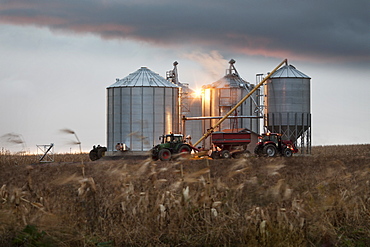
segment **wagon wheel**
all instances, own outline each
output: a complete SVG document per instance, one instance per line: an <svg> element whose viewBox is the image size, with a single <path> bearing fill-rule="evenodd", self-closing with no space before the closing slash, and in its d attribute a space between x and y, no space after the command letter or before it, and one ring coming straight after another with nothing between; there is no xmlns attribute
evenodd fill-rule
<svg viewBox="0 0 370 247"><path fill-rule="evenodd" d="M231 155L229 151L227 150L223 150L221 154L222 157L226 159L232 158L231 157Z"/></svg>
<svg viewBox="0 0 370 247"><path fill-rule="evenodd" d="M235 159L240 159L244 153L240 152L236 152L232 154L232 157Z"/></svg>
<svg viewBox="0 0 370 247"><path fill-rule="evenodd" d="M211 158L214 159L219 159L220 157L219 152L217 151L213 151L211 154Z"/></svg>

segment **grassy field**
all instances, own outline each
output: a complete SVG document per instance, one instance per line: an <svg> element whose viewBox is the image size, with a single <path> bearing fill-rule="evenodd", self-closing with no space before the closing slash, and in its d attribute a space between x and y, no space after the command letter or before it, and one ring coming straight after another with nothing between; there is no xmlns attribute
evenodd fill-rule
<svg viewBox="0 0 370 247"><path fill-rule="evenodd" d="M335 146L313 147L311 156L284 158L258 158L254 157L227 160L189 159L167 162L144 160L103 160L90 162L87 155L56 155L54 163L36 164L36 157L11 155L5 152L0 153L0 246L370 246L370 145L355 145L351 146Z"/></svg>

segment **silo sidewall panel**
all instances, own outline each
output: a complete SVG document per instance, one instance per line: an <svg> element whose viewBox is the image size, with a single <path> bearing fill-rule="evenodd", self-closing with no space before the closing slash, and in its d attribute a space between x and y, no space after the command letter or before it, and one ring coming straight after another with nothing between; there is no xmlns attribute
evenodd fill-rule
<svg viewBox="0 0 370 247"><path fill-rule="evenodd" d="M172 89L170 88L166 88L164 89L165 93L165 116L165 133L169 133L172 132L174 133L173 119L174 115L173 102L173 96Z"/></svg>
<svg viewBox="0 0 370 247"><path fill-rule="evenodd" d="M237 110L238 110L238 115L247 116L253 116L252 103L251 97L255 97L255 95L254 94L249 97L249 98L245 100ZM256 132L253 128L254 125L252 121L254 119L244 118L240 120L241 123L240 128L246 128L248 129ZM240 99L241 99L249 93L244 89L243 93L240 95Z"/></svg>
<svg viewBox="0 0 370 247"><path fill-rule="evenodd" d="M165 106L164 113L164 117L165 123L164 121L165 129L165 133L168 133L172 132L172 101L171 92L168 88L164 88L164 108Z"/></svg>
<svg viewBox="0 0 370 247"><path fill-rule="evenodd" d="M114 145L117 143L121 142L122 137L121 126L122 124L121 119L122 103L121 88L113 88L113 120L113 141Z"/></svg>
<svg viewBox="0 0 370 247"><path fill-rule="evenodd" d="M204 89L202 100L202 116L212 116L211 111L211 89L209 88L205 88L207 89ZM207 129L210 128L211 124L211 120L207 119L207 120L202 121L202 131L203 133L207 132ZM210 147L204 139L203 142L200 144L205 147L204 148L208 149Z"/></svg>
<svg viewBox="0 0 370 247"><path fill-rule="evenodd" d="M172 119L173 125L172 123L174 133L179 133L181 132L179 128L180 123L179 106L179 88L170 88L172 96L173 101L172 106L173 112Z"/></svg>
<svg viewBox="0 0 370 247"><path fill-rule="evenodd" d="M186 135L191 135L192 139L193 140L197 140L201 138L203 134L202 129L202 124L201 120L197 120L193 121L186 121ZM189 108L190 110L186 116L189 117L198 117L202 116L202 102L200 97L194 97L190 94L189 101Z"/></svg>
<svg viewBox="0 0 370 247"><path fill-rule="evenodd" d="M220 102L219 93L219 89L215 88L211 88L210 91L210 109L211 115L209 116L220 116ZM211 125L207 127L207 129L215 125L218 120L212 119L211 121Z"/></svg>
<svg viewBox="0 0 370 247"><path fill-rule="evenodd" d="M131 117L132 115L131 127L132 131L131 136L131 150L134 151L142 151L143 147L141 139L143 136L143 109L142 111L143 105L143 93L142 95L143 88L141 87L132 87L132 95L131 99L132 103L131 104L132 110Z"/></svg>
<svg viewBox="0 0 370 247"><path fill-rule="evenodd" d="M113 106L113 98L114 98L113 94L113 90L112 88L108 88L107 91L107 147L108 151L113 151L114 147L113 140L113 125L114 121Z"/></svg>
<svg viewBox="0 0 370 247"><path fill-rule="evenodd" d="M131 137L130 133L132 132L131 127L131 113L132 109L131 104L131 87L122 87L121 90L121 94L122 100L121 98L122 106L120 119L121 123L121 138L120 142L126 144L130 149L131 147Z"/></svg>
<svg viewBox="0 0 370 247"><path fill-rule="evenodd" d="M154 131L154 87L144 87L143 90L143 125L143 151L146 151L151 149L153 145L154 137L153 135Z"/></svg>
<svg viewBox="0 0 370 247"><path fill-rule="evenodd" d="M165 129L165 99L164 95L165 91L164 88L158 87L159 88L154 88L154 137L154 141L153 145L159 141L159 136L166 134Z"/></svg>
<svg viewBox="0 0 370 247"><path fill-rule="evenodd" d="M306 78L302 79L302 90L306 93L303 93L302 98L303 103L304 107L302 112L309 113L311 112L311 108L310 99L311 97L310 80L309 78Z"/></svg>
<svg viewBox="0 0 370 247"><path fill-rule="evenodd" d="M219 101L217 102L219 105L219 114L214 115L217 116L224 116L230 111L232 103L231 94L231 90L233 89L227 88L220 88L217 90L214 91L217 92L218 90ZM232 128L231 126L232 120L228 119L227 119L219 126L220 130L226 129L230 129Z"/></svg>
<svg viewBox="0 0 370 247"><path fill-rule="evenodd" d="M269 113L278 112L276 108L275 98L275 94L274 85L272 80L268 80L268 82L266 84L266 92L267 98L266 96L267 109L266 107L267 113Z"/></svg>
<svg viewBox="0 0 370 247"><path fill-rule="evenodd" d="M239 115L248 115L247 112L248 112L249 104L249 99L248 99L244 101L238 109L238 111ZM248 120L246 119L241 119L239 120L240 124L240 127L245 128L249 128L248 124ZM244 91L241 91L241 94L239 98L242 99L246 94L247 93L245 89Z"/></svg>

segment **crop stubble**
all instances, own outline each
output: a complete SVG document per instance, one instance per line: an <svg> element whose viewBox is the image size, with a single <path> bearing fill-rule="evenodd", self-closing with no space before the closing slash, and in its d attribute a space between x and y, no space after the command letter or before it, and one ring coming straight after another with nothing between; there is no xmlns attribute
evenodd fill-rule
<svg viewBox="0 0 370 247"><path fill-rule="evenodd" d="M220 160L202 159L198 160L186 159L168 162L145 160L104 160L89 162L86 156L57 157L55 163L31 165L31 157L17 156L4 153L0 154L0 245L7 246L29 224L46 233L47 241L58 246L95 246L103 243L114 246L128 245L133 246L153 245L158 246L218 246L222 245L231 246L245 245L252 246L347 246L370 245L370 144L369 145L337 146L313 147L311 156L284 158L262 158L250 157L242 159Z"/></svg>

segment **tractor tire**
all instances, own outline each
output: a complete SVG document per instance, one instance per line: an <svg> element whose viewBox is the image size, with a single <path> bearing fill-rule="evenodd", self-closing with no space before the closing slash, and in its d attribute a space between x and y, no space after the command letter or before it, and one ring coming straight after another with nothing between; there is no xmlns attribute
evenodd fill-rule
<svg viewBox="0 0 370 247"><path fill-rule="evenodd" d="M267 145L263 148L263 152L265 156L270 157L275 157L277 154L277 150L276 146L273 145L273 144L269 144Z"/></svg>
<svg viewBox="0 0 370 247"><path fill-rule="evenodd" d="M242 151L235 152L232 154L232 158L239 159L243 158L247 158L251 156L251 154L249 150L246 150Z"/></svg>
<svg viewBox="0 0 370 247"><path fill-rule="evenodd" d="M263 154L263 148L261 146L257 145L254 150L254 153L258 156L262 156Z"/></svg>
<svg viewBox="0 0 370 247"><path fill-rule="evenodd" d="M160 150L158 155L160 160L163 161L167 161L171 159L171 154L170 150L166 149L161 149L163 150Z"/></svg>
<svg viewBox="0 0 370 247"><path fill-rule="evenodd" d="M98 159L99 159L105 156L105 152L108 150L104 147L102 147L98 149L97 153Z"/></svg>
<svg viewBox="0 0 370 247"><path fill-rule="evenodd" d="M211 158L214 159L219 159L220 157L220 155L218 151L213 151L211 154Z"/></svg>
<svg viewBox="0 0 370 247"><path fill-rule="evenodd" d="M191 148L190 147L186 145L182 145L178 150L178 155L179 153L178 157L180 157L184 158L188 156L191 152Z"/></svg>
<svg viewBox="0 0 370 247"><path fill-rule="evenodd" d="M232 154L232 158L236 159L240 159L242 156L242 152L236 152Z"/></svg>
<svg viewBox="0 0 370 247"><path fill-rule="evenodd" d="M223 150L221 153L221 157L227 159L231 158L231 155L229 151L227 150Z"/></svg>
<svg viewBox="0 0 370 247"><path fill-rule="evenodd" d="M178 153L186 153L190 154L191 152L191 148L190 147L186 145L182 145L179 149Z"/></svg>
<svg viewBox="0 0 370 247"><path fill-rule="evenodd" d="M156 156L152 156L152 160L155 161L157 161L159 158Z"/></svg>
<svg viewBox="0 0 370 247"><path fill-rule="evenodd" d="M283 156L288 157L292 157L293 155L293 151L291 149L287 148L286 147L283 151Z"/></svg>
<svg viewBox="0 0 370 247"><path fill-rule="evenodd" d="M95 150L91 150L89 154L89 157L91 161L94 161L99 159L98 154Z"/></svg>

